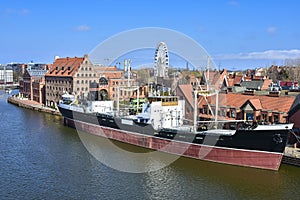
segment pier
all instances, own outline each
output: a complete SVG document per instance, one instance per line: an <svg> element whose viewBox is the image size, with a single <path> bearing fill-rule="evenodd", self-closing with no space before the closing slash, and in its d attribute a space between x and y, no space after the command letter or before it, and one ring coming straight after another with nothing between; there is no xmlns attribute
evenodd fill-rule
<svg viewBox="0 0 300 200"><path fill-rule="evenodd" d="M16 84L0 84L0 90L9 89L14 90L15 89L19 89L19 87L20 87L18 83Z"/></svg>
<svg viewBox="0 0 300 200"><path fill-rule="evenodd" d="M43 112L55 115L61 116L61 114L58 110L44 106L44 105L34 101L29 100L24 98L24 99L19 98L15 96L10 96L9 98L8 96L7 102L23 108L29 109L41 112Z"/></svg>
<svg viewBox="0 0 300 200"><path fill-rule="evenodd" d="M298 148L290 147L286 147L285 150L284 155L282 161L283 164L287 164L296 166L300 167L300 149Z"/></svg>

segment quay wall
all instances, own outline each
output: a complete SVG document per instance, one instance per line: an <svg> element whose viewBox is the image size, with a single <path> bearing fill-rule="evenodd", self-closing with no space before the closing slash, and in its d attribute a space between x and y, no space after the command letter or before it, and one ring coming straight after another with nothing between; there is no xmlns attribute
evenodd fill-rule
<svg viewBox="0 0 300 200"><path fill-rule="evenodd" d="M296 166L300 167L300 159L298 158L284 155L282 161L282 163Z"/></svg>
<svg viewBox="0 0 300 200"><path fill-rule="evenodd" d="M282 163L296 166L300 167L300 149L298 148L296 148L288 146L288 147L285 148L284 157L283 155Z"/></svg>
<svg viewBox="0 0 300 200"><path fill-rule="evenodd" d="M16 97L10 96L9 98L8 96L7 102L15 105L19 107L20 107L36 111L43 112L59 116L61 116L61 114L60 112L56 110L51 108L45 107L41 104L35 103L31 101L27 100L23 100Z"/></svg>

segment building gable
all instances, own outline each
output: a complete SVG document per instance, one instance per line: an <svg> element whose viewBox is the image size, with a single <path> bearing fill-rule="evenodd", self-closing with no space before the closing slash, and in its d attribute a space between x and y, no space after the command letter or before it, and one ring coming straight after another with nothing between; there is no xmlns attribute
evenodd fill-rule
<svg viewBox="0 0 300 200"><path fill-rule="evenodd" d="M73 77L76 72L80 66L83 62L86 56L85 54L85 57L79 58L76 57L72 58L69 57L65 58L57 58L52 65L51 69L47 72L46 76L58 76L69 77Z"/></svg>
<svg viewBox="0 0 300 200"><path fill-rule="evenodd" d="M243 110L261 110L262 108L262 107L261 103L259 99L249 99L240 107L242 111Z"/></svg>
<svg viewBox="0 0 300 200"><path fill-rule="evenodd" d="M27 79L26 78L28 79L29 78L30 80L31 76L27 69L26 69L23 75L23 79Z"/></svg>

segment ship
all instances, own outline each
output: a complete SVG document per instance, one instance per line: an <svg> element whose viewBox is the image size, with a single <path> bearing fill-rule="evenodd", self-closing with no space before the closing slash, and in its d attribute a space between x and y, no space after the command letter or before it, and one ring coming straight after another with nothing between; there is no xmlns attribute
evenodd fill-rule
<svg viewBox="0 0 300 200"><path fill-rule="evenodd" d="M274 170L279 170L281 163L288 136L294 124L279 124L265 125L239 120L236 121L237 126L234 128L224 129L226 121L213 121L202 125L197 119L197 114L194 114L194 121L192 125L185 121L185 100L180 100L178 96L168 95L162 95L158 92L152 92L147 96L147 101L143 103L141 112L133 114L121 114L120 110L114 108L114 101L110 100L92 100L79 103L75 96L70 94L63 94L58 106L59 110L64 118L64 124L82 131L99 136L126 143L137 146L195 159L240 166ZM196 100L198 94L203 94L208 95L207 91L203 92L194 91Z"/></svg>

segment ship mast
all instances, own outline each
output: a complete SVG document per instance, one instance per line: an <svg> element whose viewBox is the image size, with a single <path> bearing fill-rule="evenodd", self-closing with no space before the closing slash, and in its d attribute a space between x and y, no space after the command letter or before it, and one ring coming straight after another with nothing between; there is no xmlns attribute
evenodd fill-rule
<svg viewBox="0 0 300 200"><path fill-rule="evenodd" d="M207 91L209 91L209 72L210 68L209 70L210 66L210 58L208 55L207 60L208 58L207 63L207 70L206 83Z"/></svg>
<svg viewBox="0 0 300 200"><path fill-rule="evenodd" d="M219 99L218 97L219 93L216 87L213 91L210 89L209 84L209 77L210 61L210 57L208 56L207 64L206 81L206 89L203 90L199 82L200 92L198 88L195 88L194 93L193 91L194 97L194 114L193 127L193 131L196 132L197 130L197 123L198 125L197 117L198 99L198 95L204 96L205 99L208 104L209 108L211 109L207 99L206 97L216 95L215 111L214 116L214 121L210 121L215 123L215 127L217 127L218 117L218 103Z"/></svg>
<svg viewBox="0 0 300 200"><path fill-rule="evenodd" d="M198 91L196 88L194 91L194 115L193 128L193 132L196 132L197 130L197 104L198 100L197 97Z"/></svg>

